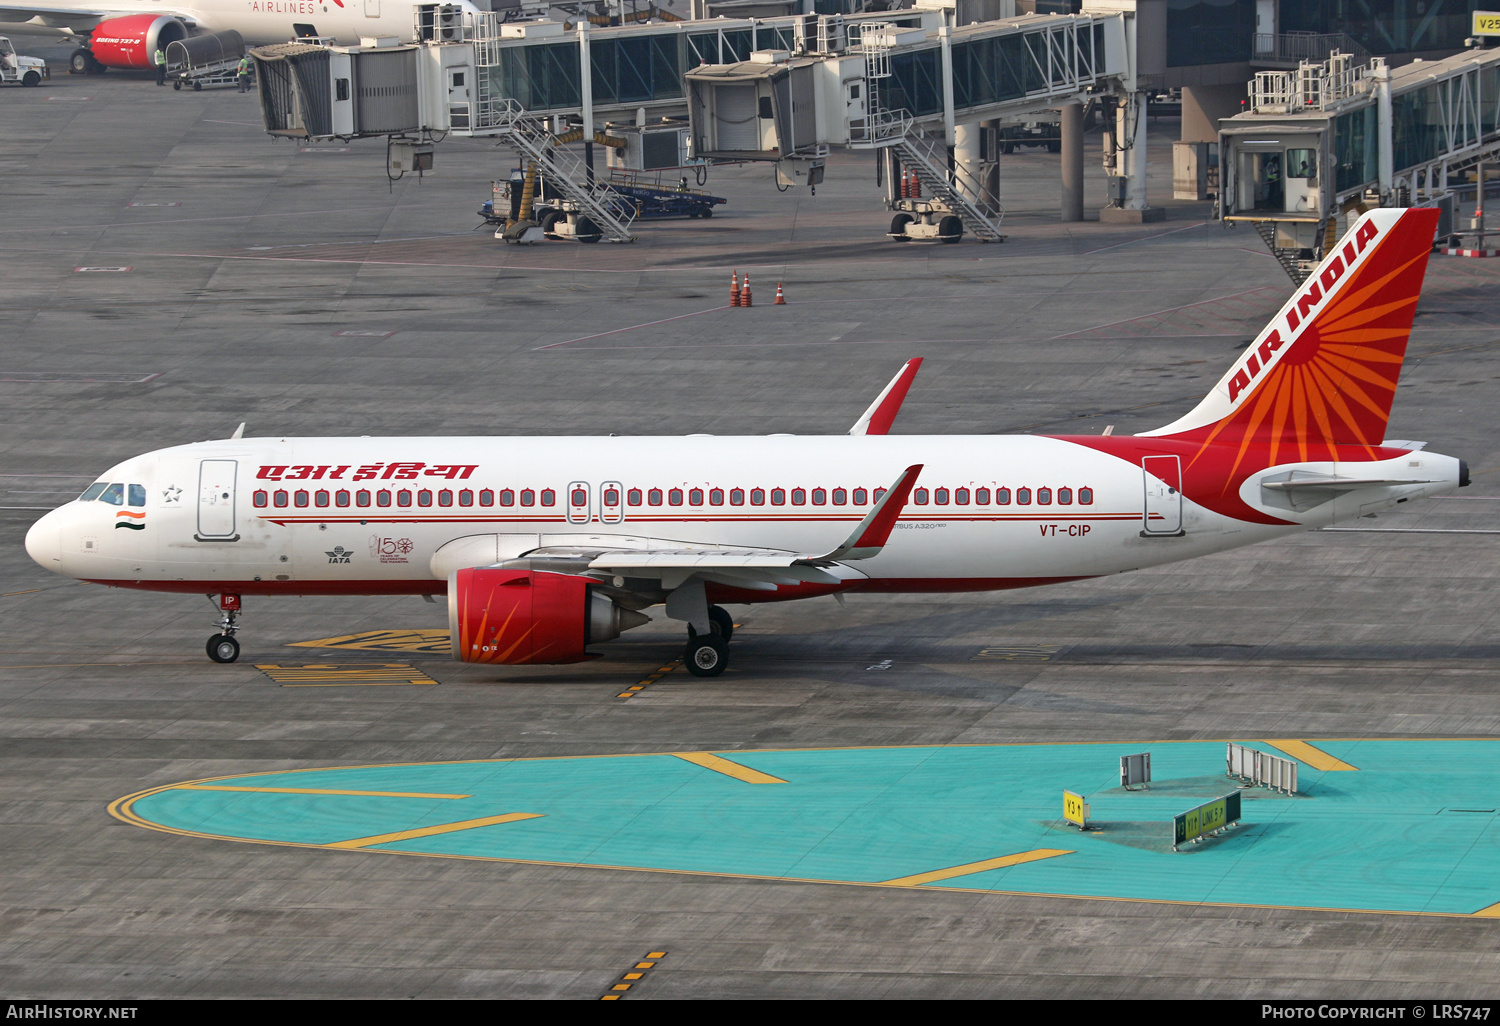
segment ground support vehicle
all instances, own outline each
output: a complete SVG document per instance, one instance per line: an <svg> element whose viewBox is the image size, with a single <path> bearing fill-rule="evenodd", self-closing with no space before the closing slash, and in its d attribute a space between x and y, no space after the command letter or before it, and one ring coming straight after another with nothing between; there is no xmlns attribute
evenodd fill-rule
<svg viewBox="0 0 1500 1026"><path fill-rule="evenodd" d="M927 198L903 198L891 201L890 208L895 211L888 234L894 241L935 240L947 243L956 243L961 239L964 229L962 219L950 208L940 200Z"/></svg>
<svg viewBox="0 0 1500 1026"><path fill-rule="evenodd" d="M17 83L23 86L33 87L50 78L50 73L44 61L38 58L22 56L17 54L9 38L0 35L0 83Z"/></svg>

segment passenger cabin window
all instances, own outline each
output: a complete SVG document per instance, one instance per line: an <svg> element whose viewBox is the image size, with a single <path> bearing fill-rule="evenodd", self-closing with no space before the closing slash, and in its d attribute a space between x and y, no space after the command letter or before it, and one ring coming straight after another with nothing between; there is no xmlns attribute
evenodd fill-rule
<svg viewBox="0 0 1500 1026"><path fill-rule="evenodd" d="M746 496L744 489L739 488L735 488L730 491L729 496L730 504L736 506L741 506L745 504Z"/></svg>
<svg viewBox="0 0 1500 1026"><path fill-rule="evenodd" d="M412 491L403 489L397 491L397 504L401 507L410 507L412 504Z"/></svg>
<svg viewBox="0 0 1500 1026"><path fill-rule="evenodd" d="M861 506L868 504L868 491L864 488L856 488L853 492L853 504Z"/></svg>
<svg viewBox="0 0 1500 1026"><path fill-rule="evenodd" d="M938 505L948 505L950 496L948 488L936 488L934 491L934 503Z"/></svg>
<svg viewBox="0 0 1500 1026"><path fill-rule="evenodd" d="M443 489L438 492L438 503L440 507L451 507L455 501L452 490Z"/></svg>
<svg viewBox="0 0 1500 1026"><path fill-rule="evenodd" d="M970 501L970 493L968 488L958 488L954 490L954 503L957 505L968 505Z"/></svg>
<svg viewBox="0 0 1500 1026"><path fill-rule="evenodd" d="M668 496L668 501L671 506L682 506L684 498L682 489L678 488L669 489Z"/></svg>
<svg viewBox="0 0 1500 1026"><path fill-rule="evenodd" d="M348 508L350 504L350 493L346 490L340 490L335 493L335 505L342 508Z"/></svg>
<svg viewBox="0 0 1500 1026"><path fill-rule="evenodd" d="M369 507L371 504L371 493L366 490L358 490L355 495L356 505L359 507Z"/></svg>
<svg viewBox="0 0 1500 1026"><path fill-rule="evenodd" d="M1037 490L1036 496L1038 505L1050 505L1052 502L1052 490L1047 487L1042 487Z"/></svg>
<svg viewBox="0 0 1500 1026"><path fill-rule="evenodd" d="M927 505L929 502L929 490L925 488L915 488L912 493L912 501L917 505Z"/></svg>
<svg viewBox="0 0 1500 1026"><path fill-rule="evenodd" d="M996 489L995 496L995 502L999 505L1008 505L1012 502L1011 489L1004 487Z"/></svg>
<svg viewBox="0 0 1500 1026"><path fill-rule="evenodd" d="M847 504L847 498L848 494L846 489L842 488L836 488L832 490L832 501L834 505L843 505Z"/></svg>
<svg viewBox="0 0 1500 1026"><path fill-rule="evenodd" d="M481 489L478 495L478 501L480 506L485 507L491 507L495 505L495 492L490 489Z"/></svg>
<svg viewBox="0 0 1500 1026"><path fill-rule="evenodd" d="M316 506L321 508L330 506L330 493L325 490L318 490L314 495L314 502Z"/></svg>
<svg viewBox="0 0 1500 1026"><path fill-rule="evenodd" d="M378 507L390 507L392 500L391 493L387 490L381 490L376 493L376 502Z"/></svg>
<svg viewBox="0 0 1500 1026"><path fill-rule="evenodd" d="M547 507L554 506L556 502L556 492L552 489L544 489L541 493L541 505Z"/></svg>
<svg viewBox="0 0 1500 1026"><path fill-rule="evenodd" d="M703 489L697 488L689 490L689 504L693 506L703 506L705 496Z"/></svg>
<svg viewBox="0 0 1500 1026"><path fill-rule="evenodd" d="M530 507L535 505L535 492L531 489L523 489L520 493L520 504L524 507Z"/></svg>
<svg viewBox="0 0 1500 1026"><path fill-rule="evenodd" d="M273 501L276 508L285 508L288 504L288 493L283 490L279 490L274 493Z"/></svg>
<svg viewBox="0 0 1500 1026"><path fill-rule="evenodd" d="M1060 487L1057 491L1057 502L1061 505L1068 505L1072 504L1073 498L1073 493L1071 488L1065 487Z"/></svg>
<svg viewBox="0 0 1500 1026"><path fill-rule="evenodd" d="M709 503L713 506L720 506L724 505L725 499L724 489L714 488L709 491Z"/></svg>
<svg viewBox="0 0 1500 1026"><path fill-rule="evenodd" d="M620 493L619 489L612 487L604 489L603 496L603 504L611 507L620 505ZM575 505L582 505L587 502L586 493L580 490L575 490ZM583 495L582 499L576 498Z"/></svg>
<svg viewBox="0 0 1500 1026"><path fill-rule="evenodd" d="M648 495L648 504L651 506L661 506L663 503L663 493L661 489L655 488L649 490Z"/></svg>
<svg viewBox="0 0 1500 1026"><path fill-rule="evenodd" d="M472 507L474 503L474 492L469 489L464 489L459 491L458 496L459 505L463 507Z"/></svg>
<svg viewBox="0 0 1500 1026"><path fill-rule="evenodd" d="M886 493L887 489L883 487L879 487L874 490L873 497L874 501L878 503L882 496Z"/></svg>
<svg viewBox="0 0 1500 1026"><path fill-rule="evenodd" d="M634 507L642 506L643 498L643 494L641 489L637 488L630 488L627 494L628 504Z"/></svg>
<svg viewBox="0 0 1500 1026"><path fill-rule="evenodd" d="M306 508L309 504L309 493L305 490L297 490L294 494L294 502L296 507L301 508Z"/></svg>
<svg viewBox="0 0 1500 1026"><path fill-rule="evenodd" d="M760 488L753 488L750 493L750 500L752 505L764 505L766 501L766 493L764 489Z"/></svg>
<svg viewBox="0 0 1500 1026"><path fill-rule="evenodd" d="M807 494L805 489L801 488L793 488L791 494L792 505L805 505L807 500Z"/></svg>
<svg viewBox="0 0 1500 1026"><path fill-rule="evenodd" d="M1016 495L1016 500L1018 504L1025 505L1031 504L1032 498L1032 494L1030 489L1025 487L1017 488Z"/></svg>
<svg viewBox="0 0 1500 1026"><path fill-rule="evenodd" d="M266 508L269 502L269 497L267 492L263 490L258 490L253 493L253 505L257 508Z"/></svg>
<svg viewBox="0 0 1500 1026"><path fill-rule="evenodd" d="M125 502L123 483L110 483L99 496L99 500L106 503L117 506L123 506Z"/></svg>
<svg viewBox="0 0 1500 1026"><path fill-rule="evenodd" d="M1078 490L1078 500L1080 504L1088 505L1093 503L1094 499L1094 494L1092 489L1088 487L1083 487Z"/></svg>
<svg viewBox="0 0 1500 1026"><path fill-rule="evenodd" d="M499 495L499 501L500 505L505 507L514 506L516 501L516 496L514 490L510 489L501 489ZM491 503L486 503L482 501L483 506Z"/></svg>
<svg viewBox="0 0 1500 1026"><path fill-rule="evenodd" d="M990 501L990 489L983 487L975 488L974 500L977 505L989 505Z"/></svg>
<svg viewBox="0 0 1500 1026"><path fill-rule="evenodd" d="M429 490L424 489L418 491L417 496L418 505L422 507L431 507L433 502L433 493Z"/></svg>
<svg viewBox="0 0 1500 1026"><path fill-rule="evenodd" d="M772 488L770 495L772 505L784 505L786 502L786 493L785 489L779 488Z"/></svg>
<svg viewBox="0 0 1500 1026"><path fill-rule="evenodd" d="M812 490L811 497L812 504L817 505L825 505L827 501L827 491L822 488L816 488Z"/></svg>
<svg viewBox="0 0 1500 1026"><path fill-rule="evenodd" d="M146 504L146 488L142 485L133 483L128 485L129 504L133 507L144 507Z"/></svg>
<svg viewBox="0 0 1500 1026"><path fill-rule="evenodd" d="M97 500L108 486L108 482L98 482L93 484L80 496L78 501L93 501Z"/></svg>

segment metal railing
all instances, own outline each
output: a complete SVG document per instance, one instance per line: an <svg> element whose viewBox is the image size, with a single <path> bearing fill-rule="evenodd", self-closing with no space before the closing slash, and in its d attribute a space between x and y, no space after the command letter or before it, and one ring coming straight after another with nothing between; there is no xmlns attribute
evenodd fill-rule
<svg viewBox="0 0 1500 1026"><path fill-rule="evenodd" d="M1367 63L1357 63L1354 55L1335 51L1323 62L1302 61L1294 71L1258 71L1250 84L1251 109L1256 112L1287 113L1309 109L1324 110L1335 104L1365 94L1375 70L1384 66L1383 58L1370 58Z"/></svg>
<svg viewBox="0 0 1500 1026"><path fill-rule="evenodd" d="M1254 33L1251 60L1284 63L1325 60L1332 52L1337 51L1353 55L1361 63L1368 61L1371 54L1353 38L1344 33L1319 34L1308 32L1291 32L1287 33Z"/></svg>

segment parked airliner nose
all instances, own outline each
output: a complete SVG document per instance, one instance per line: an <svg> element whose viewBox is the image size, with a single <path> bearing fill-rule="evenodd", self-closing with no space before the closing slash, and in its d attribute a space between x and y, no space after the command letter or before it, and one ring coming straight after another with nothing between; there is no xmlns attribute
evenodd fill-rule
<svg viewBox="0 0 1500 1026"><path fill-rule="evenodd" d="M64 519L63 510L55 510L48 513L32 525L27 533L25 541L26 550L33 560L46 569L61 573L62 551L61 531Z"/></svg>

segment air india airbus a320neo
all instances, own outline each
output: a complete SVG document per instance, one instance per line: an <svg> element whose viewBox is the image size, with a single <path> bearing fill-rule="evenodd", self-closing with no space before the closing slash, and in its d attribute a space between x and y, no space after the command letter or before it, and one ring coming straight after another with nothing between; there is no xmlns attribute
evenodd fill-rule
<svg viewBox="0 0 1500 1026"><path fill-rule="evenodd" d="M824 437L593 437L232 438L158 450L114 466L74 501L44 516L27 533L26 549L41 566L63 575L108 586L215 595L223 616L207 646L211 659L232 662L243 595L447 594L453 658L495 664L565 663L590 658L586 648L649 620L640 610L664 603L665 615L688 624L685 664L697 676L719 675L726 665L732 621L719 604L780 601L841 593L986 591L1071 581L1192 558L1359 516L1468 484L1464 462L1385 435L1436 224L1436 210L1383 208L1364 215L1194 410L1167 426L1135 436L894 436L886 433L917 368L910 362L847 435Z"/></svg>

